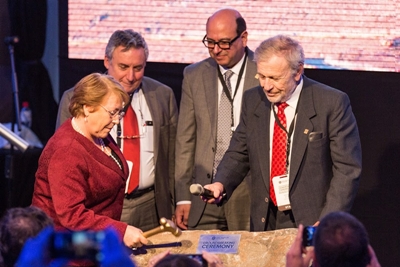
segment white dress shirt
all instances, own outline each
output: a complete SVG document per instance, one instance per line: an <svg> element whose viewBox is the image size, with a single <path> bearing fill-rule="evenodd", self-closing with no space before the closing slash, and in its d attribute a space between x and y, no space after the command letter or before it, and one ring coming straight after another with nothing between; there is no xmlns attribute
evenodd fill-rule
<svg viewBox="0 0 400 267"><path fill-rule="evenodd" d="M143 90L139 89L135 90L132 98L131 105L137 116L138 126L140 138L140 160L139 189L144 189L154 185L155 175L154 152L154 141L153 122L151 114L144 95ZM115 141L117 134L117 126L115 126L110 133ZM121 131L123 134L124 119L120 120L121 126ZM123 152L124 143L124 139L121 139L121 149ZM129 177L127 183L127 187L129 183ZM131 167L133 165L128 163Z"/></svg>

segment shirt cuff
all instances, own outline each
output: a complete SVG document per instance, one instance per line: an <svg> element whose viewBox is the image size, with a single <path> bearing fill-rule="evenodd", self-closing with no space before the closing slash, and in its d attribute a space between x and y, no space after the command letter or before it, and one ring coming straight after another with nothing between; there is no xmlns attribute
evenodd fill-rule
<svg viewBox="0 0 400 267"><path fill-rule="evenodd" d="M191 201L187 200L185 201L179 201L175 204L177 205L190 204L191 204Z"/></svg>

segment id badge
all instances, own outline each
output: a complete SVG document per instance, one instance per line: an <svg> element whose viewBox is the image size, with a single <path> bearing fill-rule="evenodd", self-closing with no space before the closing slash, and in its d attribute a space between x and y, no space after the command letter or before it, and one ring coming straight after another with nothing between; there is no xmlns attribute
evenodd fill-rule
<svg viewBox="0 0 400 267"><path fill-rule="evenodd" d="M126 180L126 185L125 192L129 191L128 190L129 182L129 178L131 174L133 167L133 162L128 160L127 161L128 168L129 170L129 174L127 182Z"/></svg>
<svg viewBox="0 0 400 267"><path fill-rule="evenodd" d="M144 126L143 127L144 138L142 139L140 144L141 144L143 151L150 152L154 152L154 144L153 121L146 121Z"/></svg>
<svg viewBox="0 0 400 267"><path fill-rule="evenodd" d="M291 208L289 197L289 179L288 175L284 174L286 175L277 176L273 177L273 180L272 180L276 197L277 206L279 211L283 211L290 210Z"/></svg>

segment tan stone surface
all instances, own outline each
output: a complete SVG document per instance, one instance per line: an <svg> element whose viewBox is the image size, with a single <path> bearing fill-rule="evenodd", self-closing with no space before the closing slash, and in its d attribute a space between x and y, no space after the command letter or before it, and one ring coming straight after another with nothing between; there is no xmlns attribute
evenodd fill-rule
<svg viewBox="0 0 400 267"><path fill-rule="evenodd" d="M150 244L157 244L175 242L182 242L182 247L171 248L171 254L191 254L196 253L199 237L203 234L241 234L238 254L219 254L219 256L224 262L226 267L238 267L242 266L263 267L275 267L285 266L285 256L297 233L297 229L285 229L276 231L260 232L232 231L226 232L214 230L212 231L184 231L180 237L175 237L170 233L167 232L158 234L148 238ZM149 259L155 255L168 249L168 248L157 248L155 249L148 249L146 254L133 256L135 261L139 267L146 267Z"/></svg>

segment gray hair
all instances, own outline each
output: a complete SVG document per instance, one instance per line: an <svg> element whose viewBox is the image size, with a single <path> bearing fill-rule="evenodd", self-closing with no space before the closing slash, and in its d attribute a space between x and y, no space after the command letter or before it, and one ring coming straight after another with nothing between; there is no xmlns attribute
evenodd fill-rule
<svg viewBox="0 0 400 267"><path fill-rule="evenodd" d="M254 55L254 61L259 62L268 59L274 55L279 55L284 57L288 61L289 65L293 72L297 72L300 66L304 66L304 52L302 46L295 40L287 36L281 35L277 35L263 41L256 49Z"/></svg>
<svg viewBox="0 0 400 267"><path fill-rule="evenodd" d="M112 60L112 56L115 49L120 46L122 46L125 48L121 51L127 51L131 49L132 48L139 49L137 48L142 48L144 49L146 61L147 61L149 54L149 52L147 44L143 37L137 32L134 31L130 29L125 29L127 30L118 30L113 33L110 38L106 47L105 54L109 60Z"/></svg>

